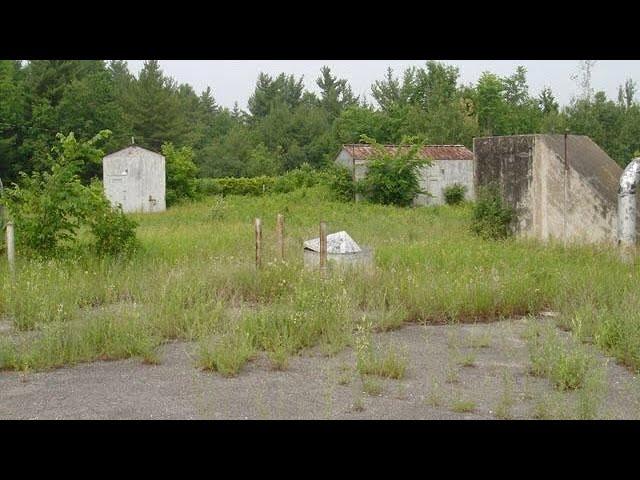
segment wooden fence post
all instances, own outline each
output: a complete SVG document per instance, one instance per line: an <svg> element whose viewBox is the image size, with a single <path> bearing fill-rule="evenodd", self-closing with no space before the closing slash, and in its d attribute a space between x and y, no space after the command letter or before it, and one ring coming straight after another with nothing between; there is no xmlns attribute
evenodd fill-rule
<svg viewBox="0 0 640 480"><path fill-rule="evenodd" d="M285 248L284 241L284 216L280 212L277 216L277 222L276 229L277 231L278 253L280 261L284 261L284 252Z"/></svg>
<svg viewBox="0 0 640 480"><path fill-rule="evenodd" d="M260 218L256 218L254 222L255 226L255 256L256 268L261 268L262 246L262 227Z"/></svg>
<svg viewBox="0 0 640 480"><path fill-rule="evenodd" d="M10 272L13 274L15 271L15 249L14 230L14 226L12 221L8 221L6 224L6 233L7 255Z"/></svg>
<svg viewBox="0 0 640 480"><path fill-rule="evenodd" d="M319 236L320 244L320 258L319 256L321 274L324 274L326 270L327 258L327 227L326 222L322 221L320 223L320 238Z"/></svg>

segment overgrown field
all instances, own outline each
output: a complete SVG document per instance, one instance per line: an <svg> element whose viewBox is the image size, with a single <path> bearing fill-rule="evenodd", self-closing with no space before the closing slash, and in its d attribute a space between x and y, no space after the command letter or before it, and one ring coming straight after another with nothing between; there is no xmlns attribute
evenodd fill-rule
<svg viewBox="0 0 640 480"><path fill-rule="evenodd" d="M129 260L95 260L91 255L70 261L19 261L15 282L11 282L6 263L0 263L0 315L17 330L0 334L0 369L43 369L99 359L114 359L139 356L148 362L157 362L156 346L172 338L199 341L198 367L233 376L259 351L266 352L275 368L287 368L287 359L301 350L319 344L328 354L358 343L358 332L396 328L404 322L462 322L485 321L552 310L560 313L556 320L584 341L593 342L631 368L640 369L640 272L637 267L620 263L611 249L588 247L566 248L520 240L491 241L479 239L470 232L470 206L405 209L372 205L333 202L321 187L259 197L210 197L198 203L177 206L164 213L137 217L143 249ZM374 249L375 265L370 268L332 268L326 277L303 265L302 242L318 235L318 221L327 220L330 232L345 230L360 244ZM395 376L402 375L404 367L391 351L378 358L368 346L361 358L360 369ZM253 218L263 219L264 268L255 271ZM285 214L286 262L276 260L275 214Z"/></svg>

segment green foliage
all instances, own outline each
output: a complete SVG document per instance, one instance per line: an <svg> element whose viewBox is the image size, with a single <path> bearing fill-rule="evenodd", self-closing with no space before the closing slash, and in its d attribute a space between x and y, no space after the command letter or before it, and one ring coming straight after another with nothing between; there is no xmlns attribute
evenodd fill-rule
<svg viewBox="0 0 640 480"><path fill-rule="evenodd" d="M186 202L160 215L136 215L143 251L124 262L85 254L73 259L20 258L19 275L10 283L6 260L0 258L0 313L18 329L36 329L38 334L21 336L19 342L0 342L0 368L20 369L26 365L38 368L103 358L120 358L146 353L148 347L168 339L198 340L215 336L222 344L213 341L204 352L217 350L212 364L231 372L249 359L252 351L263 349L277 368L285 368L287 355L315 345L330 354L357 342L356 321L366 316L374 332L411 322L432 323L476 321L506 318L552 310L567 318L566 328L592 331L594 344L635 370L640 368L640 299L637 294L640 269L620 262L612 249L586 245L563 248L519 239L508 242L482 242L468 229L472 206L408 209L365 203L344 203L327 200L325 188L316 187L268 197L228 196L223 207L216 206L220 198L208 198L200 202ZM356 240L363 238L375 252L375 269L330 268L331 282L319 277L317 270L306 268L296 252L298 241L317 234L317 218L324 218L339 229L342 222ZM251 219L258 215L265 220L264 267L256 273ZM285 213L286 262L272 262L277 256L273 230L277 213ZM557 371L577 372L580 361L568 360ZM385 372L400 372L402 363L388 360ZM236 327L250 337L233 336ZM41 328L54 322L61 330ZM477 348L487 341L469 339ZM95 315L102 319L89 328ZM385 359L384 348L375 358ZM576 377L561 373L567 379Z"/></svg>
<svg viewBox="0 0 640 480"><path fill-rule="evenodd" d="M273 191L279 193L284 193L303 188L307 188L317 185L322 179L321 174L308 164L304 163L298 168L289 171L277 178L273 186Z"/></svg>
<svg viewBox="0 0 640 480"><path fill-rule="evenodd" d="M455 183L444 188L444 191L443 191L446 204L451 205L455 205L460 204L464 200L467 189L467 187L461 184Z"/></svg>
<svg viewBox="0 0 640 480"><path fill-rule="evenodd" d="M176 148L172 143L164 143L161 150L166 160L166 202L168 206L173 205L179 201L186 199L195 199L197 196L197 189L195 180L198 171L197 167L193 161L193 151L191 147Z"/></svg>
<svg viewBox="0 0 640 480"><path fill-rule="evenodd" d="M93 181L90 187L92 196L93 214L87 217L87 222L95 239L95 252L99 255L128 256L139 247L139 242L136 237L136 231L137 223L123 213L121 206L112 207L103 192L103 186L101 182Z"/></svg>
<svg viewBox="0 0 640 480"><path fill-rule="evenodd" d="M241 195L256 196L271 193L285 193L302 188L308 188L319 184L325 180L324 174L314 169L307 164L303 164L300 168L289 171L279 177L261 176L248 178L242 177L231 177L210 179L210 178L196 179L196 187L198 192L208 195Z"/></svg>
<svg viewBox="0 0 640 480"><path fill-rule="evenodd" d="M475 84L461 85L458 68L441 62L429 61L424 65L407 68L397 78L390 69L383 79L374 81L371 89L376 105L370 104L354 95L348 82L322 67L316 80L318 93L306 91L302 79L283 73L273 76L260 74L246 113L236 105L231 109L216 104L213 92L209 88L198 95L190 85L178 83L163 72L158 61L147 60L137 76L131 74L125 61L77 60L39 60L23 61L1 60L0 65L0 176L7 185L18 180L18 172L49 171L48 154L56 142L55 133L73 131L79 141L89 140L94 132L109 128L114 133L104 144L105 151L114 151L129 145L134 136L138 145L158 151L164 143L192 148L193 160L203 177L237 177L276 176L306 164L321 170L329 163L341 144L358 142L363 134L385 143L400 143L403 136L417 136L432 144L463 144L470 147L474 136L566 132L588 135L623 167L640 147L640 107L636 100L637 87L631 79L621 82L618 98L608 99L602 91L579 97L566 106L559 105L551 90L546 86L535 98L529 93L526 69L518 66L512 74L503 76L485 72ZM87 162L76 172L84 184L101 175L100 163ZM170 193L169 204L175 200Z"/></svg>
<svg viewBox="0 0 640 480"><path fill-rule="evenodd" d="M595 374L596 358L580 345L565 345L551 326L535 327L528 334L528 343L531 365L531 372L535 375L548 377L559 390L572 390L584 387L588 382L589 377Z"/></svg>
<svg viewBox="0 0 640 480"><path fill-rule="evenodd" d="M367 174L358 184L358 190L368 199L373 202L387 205L410 206L417 194L423 193L419 183L419 171L420 167L431 164L430 160L423 158L420 152L422 145L417 143L409 144L410 139L406 139L402 142L404 146L392 152L369 137L363 136L362 139L371 145L374 151L367 164Z"/></svg>
<svg viewBox="0 0 640 480"><path fill-rule="evenodd" d="M264 194L272 190L276 182L276 177L259 176L261 177L244 178L242 177L236 178L232 177L211 179L198 179L199 189L208 194L235 195L246 195L255 196Z"/></svg>
<svg viewBox="0 0 640 480"><path fill-rule="evenodd" d="M121 252L130 252L135 246L135 223L125 217L120 210L112 209L98 182L89 187L83 185L77 173L88 163L100 161L104 153L95 144L111 135L109 131L102 131L90 141L79 143L72 132L66 136L58 134L58 143L47 158L52 168L44 173L35 172L30 175L22 172L20 184L4 190L2 201L16 225L16 242L25 253L45 257L61 256L68 253L78 246L80 227L87 225L95 236L95 250L100 255Z"/></svg>
<svg viewBox="0 0 640 480"><path fill-rule="evenodd" d="M355 184L351 173L347 168L333 164L325 170L327 184L337 200L348 202L354 200L355 190Z"/></svg>
<svg viewBox="0 0 640 480"><path fill-rule="evenodd" d="M479 188L476 202L473 209L471 228L474 233L485 239L500 239L505 238L511 235L511 223L514 217L514 210L503 201L499 186L493 184L489 184Z"/></svg>

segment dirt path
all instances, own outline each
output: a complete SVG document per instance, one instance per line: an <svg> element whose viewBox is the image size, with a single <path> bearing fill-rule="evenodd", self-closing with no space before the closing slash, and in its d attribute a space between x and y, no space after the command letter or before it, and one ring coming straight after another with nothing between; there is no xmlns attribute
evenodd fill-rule
<svg viewBox="0 0 640 480"><path fill-rule="evenodd" d="M292 359L286 371L273 371L263 356L252 362L235 378L225 378L215 373L199 371L194 365L194 344L176 342L163 346L160 365L144 365L137 359L109 362L97 362L48 372L25 374L10 372L0 372L0 419L391 419L490 419L495 418L576 417L578 394L556 392L547 379L533 377L528 374L529 357L526 343L522 338L525 320L515 320L486 324L451 326L407 326L399 330L376 335L373 340L378 344L394 343L409 359L407 376L401 380L378 380L383 389L380 395L364 394L361 378L354 372L355 358L351 349L329 358L314 350ZM599 354L598 359L606 366L606 387L598 407L597 418L640 418L640 381L627 370Z"/></svg>

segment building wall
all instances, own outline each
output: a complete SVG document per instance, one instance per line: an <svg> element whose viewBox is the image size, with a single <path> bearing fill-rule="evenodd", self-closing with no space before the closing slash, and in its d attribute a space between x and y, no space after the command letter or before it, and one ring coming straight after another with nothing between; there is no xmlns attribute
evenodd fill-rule
<svg viewBox="0 0 640 480"><path fill-rule="evenodd" d="M103 161L103 180L106 197L114 204L121 204L124 212L157 212L166 210L165 197L165 159L162 155L137 147L130 147L105 157Z"/></svg>
<svg viewBox="0 0 640 480"><path fill-rule="evenodd" d="M422 189L427 191L431 195L419 194L414 203L418 205L439 205L445 203L444 194L445 188L456 183L463 185L467 188L465 196L466 200L473 200L475 197L474 182L474 168L472 160L435 160L431 166L423 167L420 171L420 185Z"/></svg>
<svg viewBox="0 0 640 480"><path fill-rule="evenodd" d="M533 154L535 137L531 135L524 136L492 137L474 138L475 173L474 171L476 193L479 187L491 183L496 183L501 189L505 202L515 210L517 219L513 226L516 233L530 236L533 223L533 204L534 198L531 188L533 180Z"/></svg>
<svg viewBox="0 0 640 480"><path fill-rule="evenodd" d="M472 160L436 160L432 166L422 168L420 172L420 186L434 196L419 194L413 202L417 205L436 205L444 203L443 188L458 182L467 187L466 198L470 200L475 199L474 179L473 172L474 168ZM366 176L367 168L367 162L362 160L356 160L355 165L350 154L343 149L335 160L337 164L349 169L354 177L355 181L361 180ZM357 194L356 201L361 200L361 195Z"/></svg>
<svg viewBox="0 0 640 480"><path fill-rule="evenodd" d="M524 135L519 136L478 138L474 140L474 153L476 157L475 188L493 181L500 185L505 201L515 209L517 219L514 229L518 234L546 241L553 240L581 243L612 242L616 241L617 203L616 198L618 171L623 171L598 146L586 136L567 136L567 163L564 158L564 139L562 135Z"/></svg>
<svg viewBox="0 0 640 480"><path fill-rule="evenodd" d="M536 142L536 151L534 167L534 176L539 179L537 183L542 187L537 194L539 199L535 205L536 210L534 214L536 218L534 236L544 240L554 239L562 241L566 237L567 241L578 243L614 243L617 239L617 198L610 195L605 196L598 189L594 188L590 177L582 175L572 166L570 161L565 175L564 151L558 152L550 146L545 137L541 135ZM568 155L572 153L571 145L568 145ZM610 188L616 189L615 182ZM566 180L566 199L565 196L565 178Z"/></svg>

